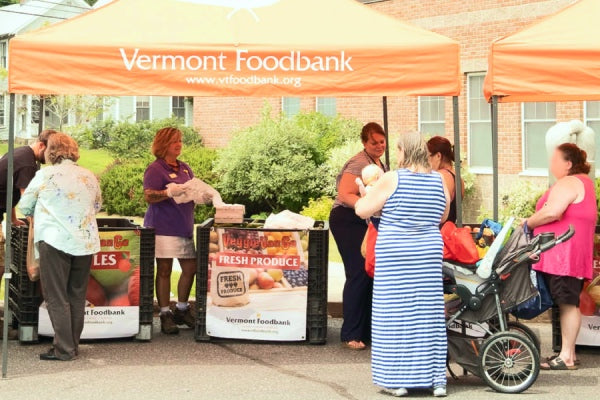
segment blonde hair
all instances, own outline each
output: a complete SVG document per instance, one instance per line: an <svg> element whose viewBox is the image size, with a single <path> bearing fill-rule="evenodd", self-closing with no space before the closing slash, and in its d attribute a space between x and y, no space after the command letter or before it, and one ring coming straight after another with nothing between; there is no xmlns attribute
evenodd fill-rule
<svg viewBox="0 0 600 400"><path fill-rule="evenodd" d="M182 133L179 129L172 127L167 127L161 129L157 131L153 142L151 150L153 155L158 159L164 159L169 146L171 144L182 139Z"/></svg>
<svg viewBox="0 0 600 400"><path fill-rule="evenodd" d="M47 147L44 155L47 162L53 165L61 162L66 159L76 162L80 158L77 142L70 136L61 132L57 132L50 135L49 134Z"/></svg>
<svg viewBox="0 0 600 400"><path fill-rule="evenodd" d="M426 142L423 139L421 134L416 131L408 132L400 135L397 144L398 149L403 151L404 155L403 160L398 164L399 168L406 168L411 167L422 168L428 170L432 169L431 168L428 157L429 154Z"/></svg>

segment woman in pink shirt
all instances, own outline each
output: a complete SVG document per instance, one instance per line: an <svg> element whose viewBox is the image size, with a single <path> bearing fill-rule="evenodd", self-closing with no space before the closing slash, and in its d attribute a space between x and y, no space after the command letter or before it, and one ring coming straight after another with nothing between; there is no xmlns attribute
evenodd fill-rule
<svg viewBox="0 0 600 400"><path fill-rule="evenodd" d="M597 217L597 207L594 182L588 177L591 165L586 162L587 153L573 144L568 143L558 146L550 160L550 171L558 180L538 201L535 213L525 221L528 227L534 229L535 234L546 232L563 233L572 224L575 229L575 235L568 241L542 254L538 263L534 265L534 269L542 273L555 303L559 306L562 341L562 347L559 355L542 364L542 369L551 369L555 370L576 369L575 343L581 324L581 316L579 308L579 296L583 286L583 279L592 279L593 261L593 247L595 228Z"/></svg>

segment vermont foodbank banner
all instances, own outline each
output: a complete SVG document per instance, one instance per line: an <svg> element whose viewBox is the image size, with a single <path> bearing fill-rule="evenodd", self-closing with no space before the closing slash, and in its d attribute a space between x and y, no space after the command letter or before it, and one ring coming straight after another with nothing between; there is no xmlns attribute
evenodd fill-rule
<svg viewBox="0 0 600 400"><path fill-rule="evenodd" d="M85 322L82 339L94 339L128 337L137 335L139 331L140 268L140 232L133 230L125 231L100 232L101 246L101 251L94 255L86 297ZM42 335L54 336L45 302L40 307L38 333Z"/></svg>
<svg viewBox="0 0 600 400"><path fill-rule="evenodd" d="M600 234L595 234L594 257L594 270L592 282L585 282L580 298L580 310L582 314L582 318L580 330L576 343L580 345L600 346Z"/></svg>
<svg viewBox="0 0 600 400"><path fill-rule="evenodd" d="M227 228L218 228L210 234L209 275L206 323L208 335L216 337L274 341L301 341L306 339L306 319L308 272L308 231L285 232Z"/></svg>

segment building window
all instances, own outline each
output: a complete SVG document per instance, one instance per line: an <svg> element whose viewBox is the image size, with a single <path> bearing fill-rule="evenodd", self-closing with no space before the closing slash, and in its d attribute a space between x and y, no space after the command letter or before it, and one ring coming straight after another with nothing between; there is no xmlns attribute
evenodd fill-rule
<svg viewBox="0 0 600 400"><path fill-rule="evenodd" d="M5 111L5 95L0 93L0 126L5 126L6 122Z"/></svg>
<svg viewBox="0 0 600 400"><path fill-rule="evenodd" d="M143 121L150 120L150 96L136 96L136 121Z"/></svg>
<svg viewBox="0 0 600 400"><path fill-rule="evenodd" d="M175 96L173 97L172 98L172 115L180 119L185 121L186 114L185 105L185 97L183 96Z"/></svg>
<svg viewBox="0 0 600 400"><path fill-rule="evenodd" d="M40 99L38 98L32 98L31 103L31 123L34 124L39 124L40 122Z"/></svg>
<svg viewBox="0 0 600 400"><path fill-rule="evenodd" d="M0 68L8 69L7 58L7 54L8 48L7 41L0 41Z"/></svg>
<svg viewBox="0 0 600 400"><path fill-rule="evenodd" d="M316 100L316 111L324 115L332 117L337 116L336 98L326 97L318 97Z"/></svg>
<svg viewBox="0 0 600 400"><path fill-rule="evenodd" d="M525 170L538 169L548 169L548 157L545 145L545 135L548 129L556 123L556 103L552 102L532 102L528 103L523 103L523 130L524 158L523 162Z"/></svg>
<svg viewBox="0 0 600 400"><path fill-rule="evenodd" d="M282 111L284 115L290 118L294 117L296 115L300 112L301 108L301 99L298 97L282 97Z"/></svg>
<svg viewBox="0 0 600 400"><path fill-rule="evenodd" d="M492 168L492 149L491 130L490 107L483 95L483 84L485 75L481 74L468 75L467 91L468 101L467 108L468 118L469 158L469 166L476 168Z"/></svg>
<svg viewBox="0 0 600 400"><path fill-rule="evenodd" d="M445 98L442 96L421 96L419 99L419 129L421 133L430 136L445 136Z"/></svg>
<svg viewBox="0 0 600 400"><path fill-rule="evenodd" d="M587 125L594 130L595 134L596 155L595 158L600 157L600 101L586 101L585 104L585 121ZM596 163L596 170L600 167L600 163Z"/></svg>

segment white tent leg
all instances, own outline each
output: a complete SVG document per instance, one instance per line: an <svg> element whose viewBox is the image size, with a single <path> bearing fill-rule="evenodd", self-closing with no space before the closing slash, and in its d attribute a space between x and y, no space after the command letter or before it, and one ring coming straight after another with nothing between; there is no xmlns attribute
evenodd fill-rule
<svg viewBox="0 0 600 400"><path fill-rule="evenodd" d="M460 227L462 226L462 197L461 162L460 139L459 114L458 96L453 96L453 121L454 143L455 173L455 182L456 218L456 225Z"/></svg>

